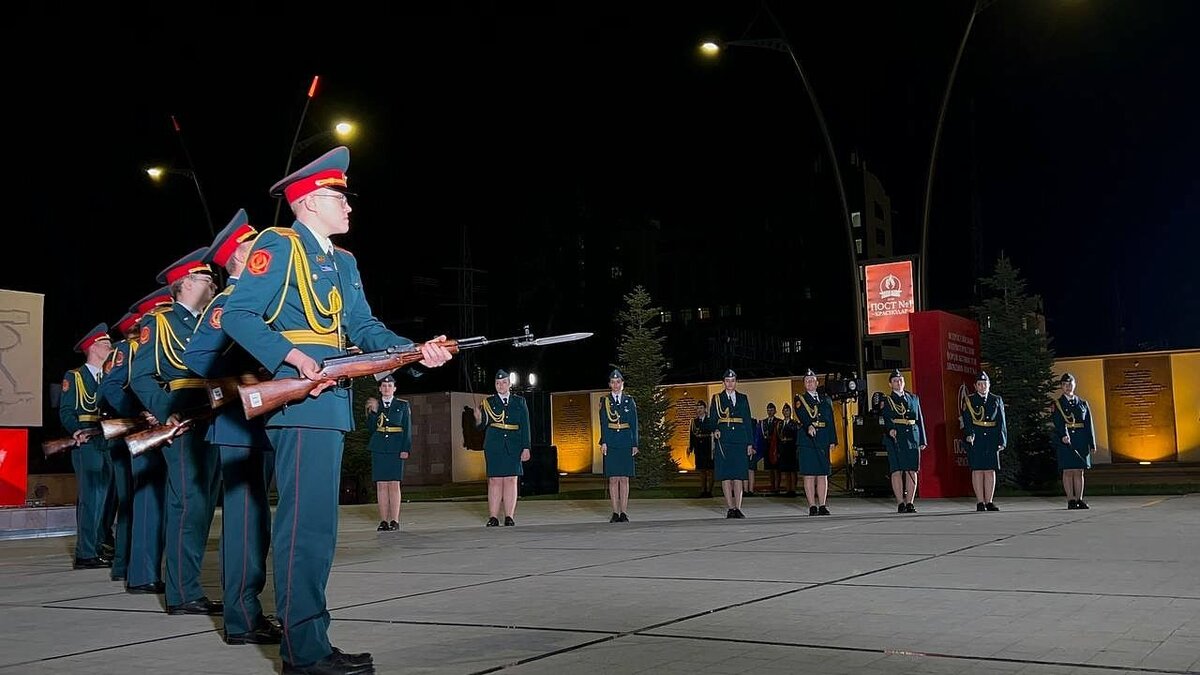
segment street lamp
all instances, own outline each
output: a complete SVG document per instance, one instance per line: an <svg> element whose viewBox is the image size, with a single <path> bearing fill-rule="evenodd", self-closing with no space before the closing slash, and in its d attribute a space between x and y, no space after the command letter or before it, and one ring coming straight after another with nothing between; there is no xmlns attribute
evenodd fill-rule
<svg viewBox="0 0 1200 675"><path fill-rule="evenodd" d="M726 47L752 47L786 53L790 58L804 86L814 110L832 166L841 204L848 241L854 292L856 349L856 362L859 374L864 373L864 357L862 323L862 291L856 257L852 223L846 194L840 171L839 162L826 123L812 87L799 61L790 44L784 36L779 38L736 40L722 43L714 40L705 41L699 47L702 54L710 58L715 57ZM764 3L764 8L780 35L785 35L782 27L768 7Z"/></svg>
<svg viewBox="0 0 1200 675"><path fill-rule="evenodd" d="M157 166L152 166L145 169L146 174L156 183L163 181L166 175L178 175L187 177L191 179L197 191L205 216L210 232L211 236L215 237L216 233L206 199L195 171L188 169L179 169Z"/></svg>
<svg viewBox="0 0 1200 675"><path fill-rule="evenodd" d="M292 160L306 149L316 142L332 137L336 137L340 140L347 141L354 136L357 129L353 122L343 120L338 122L330 129L325 130L312 135L300 141L293 147L292 154ZM288 168L290 170L290 161Z"/></svg>

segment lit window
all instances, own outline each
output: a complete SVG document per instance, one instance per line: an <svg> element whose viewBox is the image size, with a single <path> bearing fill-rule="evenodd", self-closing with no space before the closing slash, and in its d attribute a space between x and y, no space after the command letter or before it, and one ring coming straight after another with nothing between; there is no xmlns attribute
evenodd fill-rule
<svg viewBox="0 0 1200 675"><path fill-rule="evenodd" d="M706 307L702 307L697 310L698 319L703 320L707 320L711 318L711 309Z"/></svg>
<svg viewBox="0 0 1200 675"><path fill-rule="evenodd" d="M660 311L660 321L663 323L670 323L672 320L672 312L668 311Z"/></svg>

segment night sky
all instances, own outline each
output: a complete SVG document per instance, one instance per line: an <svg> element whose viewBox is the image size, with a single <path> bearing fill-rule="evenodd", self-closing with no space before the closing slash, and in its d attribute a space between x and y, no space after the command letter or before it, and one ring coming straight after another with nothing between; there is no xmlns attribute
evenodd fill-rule
<svg viewBox="0 0 1200 675"><path fill-rule="evenodd" d="M77 364L69 347L97 321L115 322L130 303L155 288L153 276L171 261L211 240L195 188L185 178L154 186L140 171L149 163L188 165L169 118L175 114L218 229L242 206L260 226L275 213L266 189L281 176L311 77L322 76L301 137L310 136L343 116L358 121L362 134L351 144L352 231L339 242L357 254L371 302L395 315L409 311L387 287L390 271L457 264L462 226L471 231L473 262L497 279L535 274L529 225L583 204L607 219L655 218L674 233L772 223L770 240L746 241L745 253L716 240L726 256L749 257L756 246L791 251L793 229L817 225L788 222L804 182L799 177L824 150L810 104L785 55L761 50L731 50L716 64L698 58L701 37L776 37L758 2L578 2L563 3L433 3L425 13L398 2L385 14L373 4L196 4L194 9L128 4L82 14L27 8L10 25L23 39L5 42L8 135L8 263L0 271L0 287L46 294L46 380ZM978 16L951 101L935 183L930 276L933 308L960 309L972 302L972 224L981 232L986 268L1003 250L1044 298L1049 331L1061 356L1200 345L1200 288L1192 260L1200 249L1200 99L1195 83L1200 67L1200 3L1126 0L998 0ZM891 196L897 254L916 253L929 144L946 77L973 3L967 0L924 2L771 3L815 88L839 155L860 154ZM18 228L33 231L34 251L15 249ZM844 259L844 247L807 253ZM316 144L293 167L330 147ZM832 184L817 199L837 200Z"/></svg>

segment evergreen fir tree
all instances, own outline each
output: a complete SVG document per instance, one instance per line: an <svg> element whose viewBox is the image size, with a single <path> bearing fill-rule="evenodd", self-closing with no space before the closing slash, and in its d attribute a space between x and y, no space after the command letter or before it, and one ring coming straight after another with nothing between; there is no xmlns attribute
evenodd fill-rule
<svg viewBox="0 0 1200 675"><path fill-rule="evenodd" d="M636 482L639 488L653 488L662 484L677 472L677 466L670 454L669 440L673 430L668 420L669 404L665 391L661 386L666 369L666 361L663 350L664 337L655 323L660 317L660 308L654 307L650 296L640 284L624 296L625 307L617 316L622 329L618 352L619 368L625 377L626 391L635 401L638 411L639 453L635 456Z"/></svg>
<svg viewBox="0 0 1200 675"><path fill-rule="evenodd" d="M1049 337L1040 326L1042 303L1040 296L1026 294L1026 284L1019 272L1002 253L995 266L992 276L981 279L981 301L974 309L980 326L981 338L981 357L992 381L992 390L1004 399L1008 434L1008 445L1001 455L1000 482L1028 488L1052 477L1053 456L1048 436L1049 416L1048 394L1055 389L1052 370L1053 358Z"/></svg>

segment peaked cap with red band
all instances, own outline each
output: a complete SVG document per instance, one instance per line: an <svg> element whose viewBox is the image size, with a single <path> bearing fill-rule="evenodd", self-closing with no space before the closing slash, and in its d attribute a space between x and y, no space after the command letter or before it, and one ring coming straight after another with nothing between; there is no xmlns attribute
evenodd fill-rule
<svg viewBox="0 0 1200 675"><path fill-rule="evenodd" d="M135 328L137 321L141 318L142 314L133 312L128 312L117 323L115 327L118 334L122 337L126 336Z"/></svg>
<svg viewBox="0 0 1200 675"><path fill-rule="evenodd" d="M232 219L220 233L216 236L205 257L205 261L219 267L224 267L238 246L245 241L254 239L258 234L257 230L248 223L248 215L245 209L239 209Z"/></svg>
<svg viewBox="0 0 1200 675"><path fill-rule="evenodd" d="M96 342L102 340L112 341L108 333L109 329L106 323L100 323L85 335L74 347L74 351L84 353Z"/></svg>
<svg viewBox="0 0 1200 675"><path fill-rule="evenodd" d="M173 304L174 301L170 291L169 287L163 287L147 295L133 304L129 309L129 313L141 316L158 306Z"/></svg>
<svg viewBox="0 0 1200 675"><path fill-rule="evenodd" d="M319 189L324 188L348 194L346 173L349 163L349 149L345 146L339 146L318 157L317 159L279 181L269 189L272 197L283 197L290 203Z"/></svg>
<svg viewBox="0 0 1200 675"><path fill-rule="evenodd" d="M213 271L210 265L204 261L209 250L207 247L202 247L188 254L170 265L157 276L156 281L161 284L165 284L169 286L178 280L194 273L213 275Z"/></svg>

